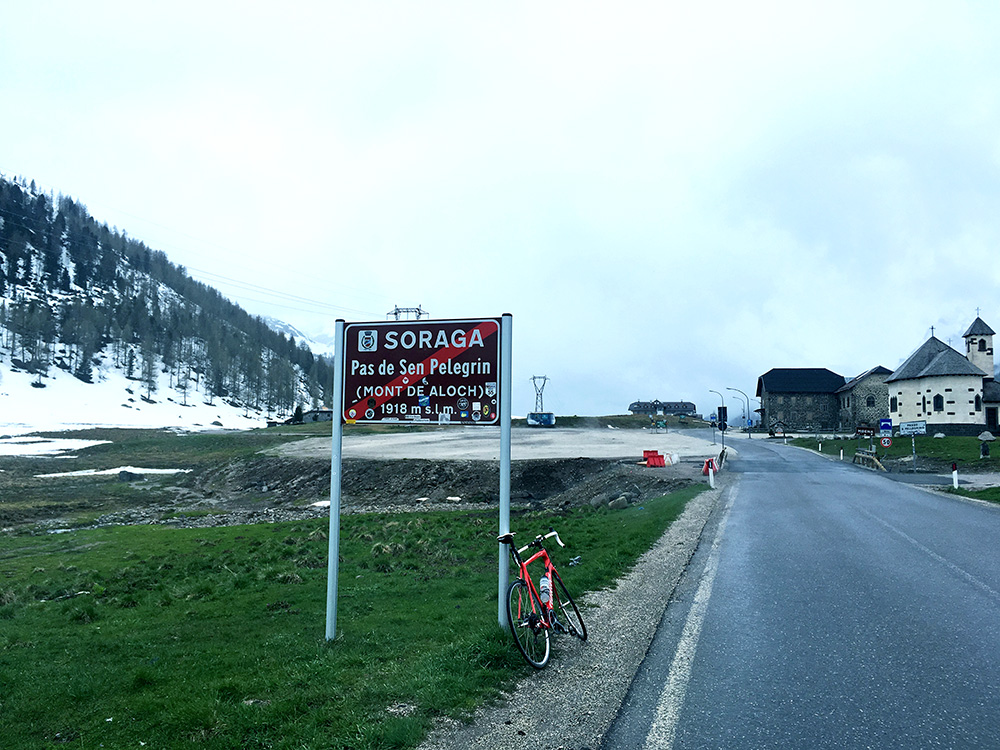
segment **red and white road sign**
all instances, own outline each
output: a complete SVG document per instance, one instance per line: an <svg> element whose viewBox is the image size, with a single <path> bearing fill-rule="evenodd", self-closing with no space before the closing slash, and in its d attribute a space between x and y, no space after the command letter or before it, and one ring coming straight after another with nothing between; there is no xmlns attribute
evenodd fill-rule
<svg viewBox="0 0 1000 750"><path fill-rule="evenodd" d="M892 439L889 437L880 437L880 443L882 447L887 448L891 447L892 443Z"/></svg>
<svg viewBox="0 0 1000 750"><path fill-rule="evenodd" d="M500 378L500 318L464 320L433 320L354 323L345 325L343 420L348 423L381 423L386 422L491 425L499 424Z"/></svg>

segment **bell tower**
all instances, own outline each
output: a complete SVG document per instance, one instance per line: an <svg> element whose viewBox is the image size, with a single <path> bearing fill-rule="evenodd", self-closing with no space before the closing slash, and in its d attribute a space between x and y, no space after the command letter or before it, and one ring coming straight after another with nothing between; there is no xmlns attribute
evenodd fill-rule
<svg viewBox="0 0 1000 750"><path fill-rule="evenodd" d="M978 316L963 336L966 342L966 356L969 361L984 372L990 380L994 378L993 336L995 332Z"/></svg>

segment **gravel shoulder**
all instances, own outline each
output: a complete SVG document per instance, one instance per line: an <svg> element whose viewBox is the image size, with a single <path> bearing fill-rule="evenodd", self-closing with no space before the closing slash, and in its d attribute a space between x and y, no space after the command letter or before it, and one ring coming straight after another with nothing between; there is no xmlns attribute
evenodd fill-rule
<svg viewBox="0 0 1000 750"><path fill-rule="evenodd" d="M530 747L570 750L597 749L624 700L635 673L646 654L670 597L698 544L703 529L722 492L723 484L694 498L653 548L641 557L635 568L610 589L593 593L581 599L589 633L588 641L582 643L565 637L555 639L552 659L546 669L528 674L511 693L498 702L480 709L469 724L451 722L434 729L419 750L442 750L456 748L499 750Z"/></svg>

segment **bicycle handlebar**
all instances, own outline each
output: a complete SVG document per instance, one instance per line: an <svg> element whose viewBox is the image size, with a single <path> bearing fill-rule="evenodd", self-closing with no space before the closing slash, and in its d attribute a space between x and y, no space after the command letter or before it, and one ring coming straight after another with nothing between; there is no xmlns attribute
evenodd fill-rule
<svg viewBox="0 0 1000 750"><path fill-rule="evenodd" d="M548 534L536 536L532 541L523 547L517 550L518 554L522 554L530 548L534 546L541 547L543 540L554 537L557 543L561 547L565 547L558 534L553 528ZM512 544L512 539L507 542ZM513 533L509 534L512 538ZM499 536L497 540L501 540Z"/></svg>

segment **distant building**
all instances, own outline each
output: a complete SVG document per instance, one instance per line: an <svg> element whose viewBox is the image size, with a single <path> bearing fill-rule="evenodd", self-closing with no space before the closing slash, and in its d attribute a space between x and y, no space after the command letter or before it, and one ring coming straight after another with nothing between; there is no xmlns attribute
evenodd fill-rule
<svg viewBox="0 0 1000 750"><path fill-rule="evenodd" d="M651 401L636 401L629 405L628 409L632 414L637 415L639 414L651 416L662 415L666 416L671 415L676 415L693 416L696 412L696 407L693 403L681 401L679 402L665 402L657 400Z"/></svg>
<svg viewBox="0 0 1000 750"><path fill-rule="evenodd" d="M839 402L838 430L853 432L860 426L878 427L880 419L889 418L889 399L886 380L892 374L891 370L878 365L850 380L836 392Z"/></svg>
<svg viewBox="0 0 1000 750"><path fill-rule="evenodd" d="M761 424L769 428L777 425L786 429L801 430L835 430L839 423L839 400L836 392L845 385L845 378L825 368L774 368L758 378L756 396L761 402Z"/></svg>
<svg viewBox="0 0 1000 750"><path fill-rule="evenodd" d="M321 422L333 421L333 411L329 409L318 409L303 412L302 417L302 423Z"/></svg>
<svg viewBox="0 0 1000 750"><path fill-rule="evenodd" d="M997 431L1000 405L1000 386L994 381L993 330L978 317L963 336L966 342L966 356L960 353L933 335L911 355L887 380L890 413L895 425L909 421L926 421L928 433L937 432L954 435L977 435L984 430Z"/></svg>

